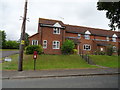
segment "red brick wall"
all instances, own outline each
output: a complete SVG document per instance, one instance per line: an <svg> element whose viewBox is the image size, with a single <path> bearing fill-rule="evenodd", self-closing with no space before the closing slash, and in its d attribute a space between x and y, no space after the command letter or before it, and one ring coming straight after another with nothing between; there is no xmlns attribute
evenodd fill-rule
<svg viewBox="0 0 120 90"><path fill-rule="evenodd" d="M53 34L53 28L47 27L41 27L42 32L41 30L42 38L41 36L42 44L43 46L43 40L47 40L47 48L45 49L43 49L45 54L61 54L61 49L53 49L53 41L59 41L60 43L60 47L62 44L62 39L63 41L62 35L64 32L65 31L61 29L60 32L60 34Z"/></svg>
<svg viewBox="0 0 120 90"><path fill-rule="evenodd" d="M39 33L35 35L34 35L30 37L29 38L29 42L31 46L32 44L32 40L38 40L38 44L40 44L40 37Z"/></svg>

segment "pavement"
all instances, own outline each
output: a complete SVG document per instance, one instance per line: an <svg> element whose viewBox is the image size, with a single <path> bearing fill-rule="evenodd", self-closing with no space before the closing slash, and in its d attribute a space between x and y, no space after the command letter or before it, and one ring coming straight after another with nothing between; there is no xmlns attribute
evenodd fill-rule
<svg viewBox="0 0 120 90"><path fill-rule="evenodd" d="M39 70L33 71L35 70L25 71L2 71L2 77L3 81L5 79L20 79L35 78L44 78L59 77L64 77L79 76L84 76L99 75L115 75L120 74L120 71L119 73L117 68L95 68L93 69L67 69L61 70L63 69L55 70Z"/></svg>

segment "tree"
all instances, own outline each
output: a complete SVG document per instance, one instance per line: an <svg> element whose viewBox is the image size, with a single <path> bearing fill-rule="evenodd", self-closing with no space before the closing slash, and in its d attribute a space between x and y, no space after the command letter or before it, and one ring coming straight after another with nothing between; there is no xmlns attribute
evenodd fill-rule
<svg viewBox="0 0 120 90"><path fill-rule="evenodd" d="M72 53L75 46L74 42L71 40L65 40L67 41L63 42L63 44L61 48L63 54L71 54Z"/></svg>
<svg viewBox="0 0 120 90"><path fill-rule="evenodd" d="M25 33L25 46L28 46L29 44L29 38L28 40L29 34L27 33Z"/></svg>
<svg viewBox="0 0 120 90"><path fill-rule="evenodd" d="M103 10L108 12L106 12L106 16L109 20L110 18L110 23L109 25L108 23L109 27L111 27L111 30L116 30L117 28L120 29L120 1L118 2L112 1L114 2L105 2L105 0L99 0L99 2L97 2L97 10Z"/></svg>
<svg viewBox="0 0 120 90"><path fill-rule="evenodd" d="M8 49L18 49L19 48L19 44L21 44L16 41L13 41L10 40L6 41L6 43L5 48Z"/></svg>
<svg viewBox="0 0 120 90"><path fill-rule="evenodd" d="M5 48L6 39L6 35L5 31L0 30L0 48Z"/></svg>
<svg viewBox="0 0 120 90"><path fill-rule="evenodd" d="M24 47L28 46L29 44L29 40L28 37L29 39L29 34L27 33L25 33L25 43ZM20 38L18 41L20 42Z"/></svg>

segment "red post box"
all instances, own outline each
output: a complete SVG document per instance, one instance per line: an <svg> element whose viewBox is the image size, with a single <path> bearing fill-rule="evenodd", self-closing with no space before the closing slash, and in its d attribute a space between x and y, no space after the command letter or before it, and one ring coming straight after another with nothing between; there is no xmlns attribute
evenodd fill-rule
<svg viewBox="0 0 120 90"><path fill-rule="evenodd" d="M37 59L37 51L34 51L33 55L33 59Z"/></svg>
<svg viewBox="0 0 120 90"><path fill-rule="evenodd" d="M36 69L35 66L36 68L36 63L37 55L37 51L34 51L33 55L34 63L34 70Z"/></svg>

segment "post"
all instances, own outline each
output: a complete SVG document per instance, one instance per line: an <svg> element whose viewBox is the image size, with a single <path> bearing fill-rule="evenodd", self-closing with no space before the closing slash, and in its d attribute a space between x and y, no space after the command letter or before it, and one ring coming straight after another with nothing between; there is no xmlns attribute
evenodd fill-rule
<svg viewBox="0 0 120 90"><path fill-rule="evenodd" d="M34 72L36 69L36 59L34 59Z"/></svg>
<svg viewBox="0 0 120 90"><path fill-rule="evenodd" d="M21 36L20 41L19 52L19 56L18 67L18 71L22 71L23 69L23 52L24 46L25 40L24 42L25 38L25 33L26 23L27 9L27 0L25 0L24 14L23 21L21 29Z"/></svg>

